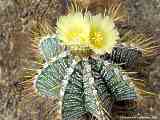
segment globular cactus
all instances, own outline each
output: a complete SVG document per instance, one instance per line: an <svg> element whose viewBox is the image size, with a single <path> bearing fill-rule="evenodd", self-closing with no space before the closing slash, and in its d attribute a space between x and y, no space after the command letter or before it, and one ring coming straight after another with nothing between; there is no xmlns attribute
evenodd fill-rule
<svg viewBox="0 0 160 120"><path fill-rule="evenodd" d="M65 120L75 119L79 118L85 114L90 113L98 118L100 113L104 109L107 111L111 111L111 107L114 102L126 100L132 100L136 99L136 93L134 88L130 87L128 81L124 80L120 70L119 71L118 66L110 63L106 63L103 59L97 59L91 58L78 60L74 66L72 66L74 60L77 60L71 55L67 55L59 58L57 60L48 62L37 76L35 80L34 79L35 88L38 94L44 96L49 96L49 97L53 96L58 98L62 98L62 118ZM54 46L48 45L51 39L49 38L44 40L39 44L43 44L43 49L41 49L41 53L49 59L55 56L48 56L54 54L56 57L61 48L57 49L49 50ZM73 69L70 75L68 72L69 69ZM57 40L56 36L53 40ZM67 79L64 78L69 75ZM64 82L66 82L64 86ZM49 55L45 54L48 53Z"/></svg>

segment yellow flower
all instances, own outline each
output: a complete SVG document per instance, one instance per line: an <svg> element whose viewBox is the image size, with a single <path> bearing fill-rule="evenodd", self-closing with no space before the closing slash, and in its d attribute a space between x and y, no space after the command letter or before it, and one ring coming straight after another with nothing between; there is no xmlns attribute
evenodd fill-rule
<svg viewBox="0 0 160 120"><path fill-rule="evenodd" d="M80 12L73 12L71 13L66 16L61 16L58 21L57 24L57 34L59 35L57 35L60 40L61 40L64 45L71 46L73 48L77 46L81 46L85 47L84 46L88 47L89 40L90 26L89 20L88 17L87 17Z"/></svg>
<svg viewBox="0 0 160 120"><path fill-rule="evenodd" d="M91 18L91 23L90 38L90 42L89 47L97 54L103 54L107 52L111 52L111 51L113 47L116 43L116 39L117 40L119 39L119 35L117 30L115 28L114 22L108 17L110 16L102 16L101 14L97 14L99 15L93 16Z"/></svg>

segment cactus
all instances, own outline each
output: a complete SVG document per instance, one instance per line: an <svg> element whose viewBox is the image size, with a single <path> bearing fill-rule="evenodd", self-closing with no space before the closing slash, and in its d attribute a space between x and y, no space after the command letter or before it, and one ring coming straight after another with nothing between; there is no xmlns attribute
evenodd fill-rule
<svg viewBox="0 0 160 120"><path fill-rule="evenodd" d="M46 62L46 64L34 81L34 85L36 90L39 95L44 96L61 98L62 106L61 105L62 111L62 118L65 120L69 120L76 119L80 117L85 114L89 113L98 118L99 113L104 110L100 107L101 104L106 111L110 111L112 104L117 101L132 100L136 99L136 93L133 87L130 87L128 81L124 80L121 72L117 65L110 63L106 63L103 59L91 58L83 58L78 60L74 66L72 66L73 62L75 58L71 54L63 57L63 56L54 61ZM50 43L51 38L47 38L49 39L44 39L44 41L40 42L40 46L46 46L41 49L41 54L42 53L45 59L47 58L48 60L54 57L53 54L56 55L60 54L58 49L52 49L53 51L49 48L54 46L47 46L49 42ZM71 69L73 69L69 75L68 71ZM56 36L52 41L57 40ZM66 80L65 78L68 74L68 78ZM66 82L64 86L64 82ZM99 104L96 103L99 102Z"/></svg>

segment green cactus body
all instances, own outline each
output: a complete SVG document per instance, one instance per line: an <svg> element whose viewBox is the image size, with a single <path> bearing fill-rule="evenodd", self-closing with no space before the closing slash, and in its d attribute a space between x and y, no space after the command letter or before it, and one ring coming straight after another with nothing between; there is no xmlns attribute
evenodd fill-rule
<svg viewBox="0 0 160 120"><path fill-rule="evenodd" d="M59 40L54 36L52 37L53 36L45 38L41 41L41 42L39 46L42 54L47 62L49 62L52 58L56 57L61 53L62 53L64 49L60 44Z"/></svg>
<svg viewBox="0 0 160 120"><path fill-rule="evenodd" d="M109 93L116 101L128 100L135 99L136 97L136 95L134 89L130 87L128 81L125 81L123 78L123 76L119 70L116 66L109 63L106 64L102 61L91 60L95 62L91 62L92 67L93 75L95 79L95 81L100 81L98 80L104 81L103 83L105 84L102 84L107 86L106 88ZM97 88L98 86L99 85L101 84L97 84ZM108 94L105 93L107 97Z"/></svg>
<svg viewBox="0 0 160 120"><path fill-rule="evenodd" d="M58 96L60 91L61 85L61 81L63 80L66 73L67 67L68 69L72 61L72 59L67 56L62 58L61 58L57 60L56 61L51 63L44 68L42 70L38 76L36 80L36 88L40 94L40 95L53 96Z"/></svg>
<svg viewBox="0 0 160 120"><path fill-rule="evenodd" d="M142 54L140 50L133 48L126 47L122 47L118 46L119 47L114 47L111 54L111 59L112 63L123 64L126 66L128 66L135 65L137 62L138 58L142 56Z"/></svg>
<svg viewBox="0 0 160 120"><path fill-rule="evenodd" d="M36 78L35 83L35 88L40 95L47 96L52 96L60 98L62 105L60 108L62 108L62 116L63 120L74 120L79 118L85 114L89 113L98 118L99 112L106 111L110 111L114 102L119 101L128 100L132 100L136 99L136 93L132 87L130 87L128 81L124 80L121 72L117 66L113 64L105 62L104 60L95 58L96 59L90 58L80 59L79 61L69 54L65 56L56 57L62 53L62 48L55 38L51 37L52 38L47 38L40 43L40 47L43 55L45 58L47 63L45 67L44 67ZM72 68L74 70L69 74L68 69ZM54 62L49 60L55 57L57 58ZM72 61L76 61L76 65L71 65L75 62ZM69 77L65 80L66 75ZM94 93L96 89L96 94ZM65 81L65 86L64 84Z"/></svg>
<svg viewBox="0 0 160 120"><path fill-rule="evenodd" d="M72 74L71 75L66 88L65 91L63 101L63 109L62 107L63 113L62 111L64 120L67 120L76 119L80 117L84 114L89 112L90 113L95 114L97 112L96 105L96 100L93 94L93 92L90 85L88 80L84 78L84 74L86 74L82 71L84 70L84 66L83 61L80 61L76 66Z"/></svg>
<svg viewBox="0 0 160 120"><path fill-rule="evenodd" d="M113 103L112 95L110 94L108 86L106 84L106 82L105 82L100 74L100 72L102 68L102 64L99 64L98 61L94 60L95 59L90 59L89 61L91 65L92 72L92 76L94 77L95 84L98 96L103 107L108 111L110 111L111 107Z"/></svg>

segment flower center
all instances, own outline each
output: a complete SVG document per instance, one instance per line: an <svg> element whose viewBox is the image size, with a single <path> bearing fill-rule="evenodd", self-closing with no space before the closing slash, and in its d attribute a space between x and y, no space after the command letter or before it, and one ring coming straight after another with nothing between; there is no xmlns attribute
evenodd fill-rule
<svg viewBox="0 0 160 120"><path fill-rule="evenodd" d="M102 32L91 32L90 35L90 40L92 45L96 48L101 48L103 46L104 36Z"/></svg>

